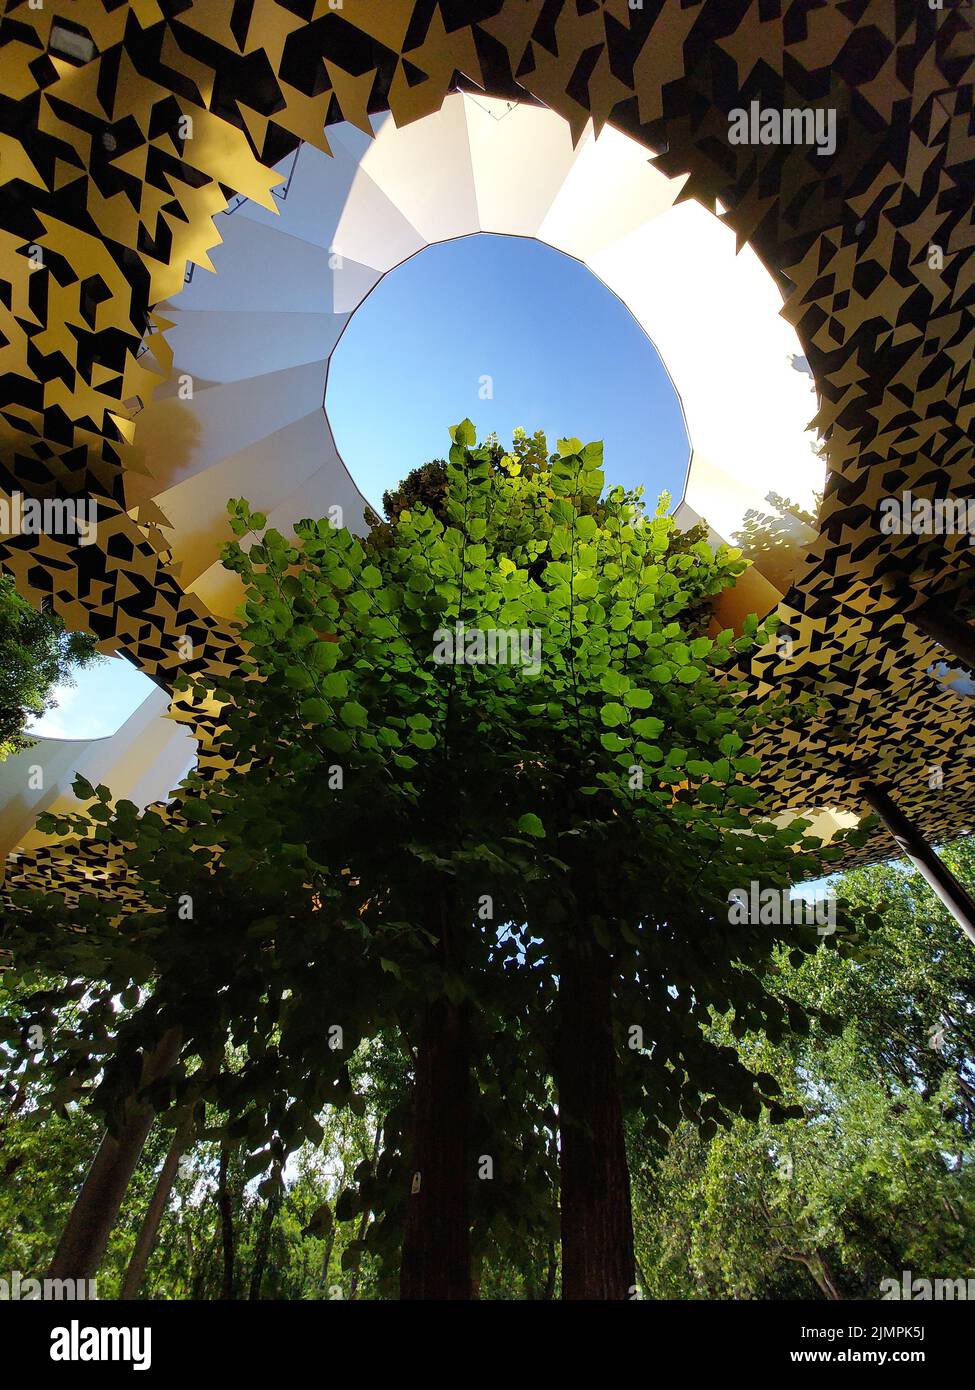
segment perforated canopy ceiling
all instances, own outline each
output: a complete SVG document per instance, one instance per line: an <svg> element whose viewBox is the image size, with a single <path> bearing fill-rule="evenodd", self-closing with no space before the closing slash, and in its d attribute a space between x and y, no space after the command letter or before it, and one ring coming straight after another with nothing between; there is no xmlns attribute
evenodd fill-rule
<svg viewBox="0 0 975 1390"><path fill-rule="evenodd" d="M830 465L818 534L795 534L785 556L758 556L745 606L777 603L793 646L755 661L754 679L824 692L830 714L772 750L771 772L783 805L857 806L856 768L887 776L931 836L967 827L974 804L970 704L927 674L942 652L909 621L913 605L947 592L967 611L971 552L966 534L886 535L876 523L879 499L892 494L968 498L974 491L972 11L879 0L779 5L739 0L630 4L346 0L339 12L323 0L52 2L39 11L12 0L2 21L0 395L5 495L94 496L101 507L98 545L80 549L49 535L0 541L0 562L32 593L167 684L182 666L179 637L192 638L194 666L218 672L235 659L210 518L222 505L229 470L260 475L261 450L273 433L281 463L271 507L306 513L343 480L321 408L324 366L342 321L376 277L429 242L483 228L538 236L582 259L626 301L654 339L682 397L694 452L685 501L722 533L773 489L799 499L815 487L818 463L803 436L806 392ZM730 143L728 113L753 101L772 108L812 106L837 112L836 149ZM352 264L347 278L314 276L287 344L269 326L297 281L277 263L235 290L233 267L289 236L295 265L321 266L330 245ZM227 313L268 354L251 374L216 322ZM749 347L717 371L728 302ZM176 410L172 356L199 381L191 413ZM808 359L818 398L789 363L790 347ZM206 746L208 716L193 711L192 730ZM303 140L287 199L277 192Z"/></svg>

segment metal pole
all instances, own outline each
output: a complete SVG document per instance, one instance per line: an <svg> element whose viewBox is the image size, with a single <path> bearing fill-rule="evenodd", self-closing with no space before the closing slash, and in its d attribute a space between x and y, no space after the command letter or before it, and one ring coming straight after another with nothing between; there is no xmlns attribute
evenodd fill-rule
<svg viewBox="0 0 975 1390"><path fill-rule="evenodd" d="M938 643L966 667L975 673L975 627L959 618L941 599L931 599L918 607L907 611L905 617L927 636Z"/></svg>
<svg viewBox="0 0 975 1390"><path fill-rule="evenodd" d="M918 829L897 806L887 791L876 783L865 781L860 786L865 800L884 822L892 837L914 865L969 938L975 945L975 901L938 856Z"/></svg>

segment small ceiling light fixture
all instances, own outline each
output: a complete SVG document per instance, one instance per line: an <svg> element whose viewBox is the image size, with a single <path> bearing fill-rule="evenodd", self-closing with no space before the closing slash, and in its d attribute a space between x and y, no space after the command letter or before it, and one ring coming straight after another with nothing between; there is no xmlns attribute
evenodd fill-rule
<svg viewBox="0 0 975 1390"><path fill-rule="evenodd" d="M96 49L93 40L86 30L68 21L56 18L52 23L49 40L49 51L54 55L79 65L89 62L94 58Z"/></svg>

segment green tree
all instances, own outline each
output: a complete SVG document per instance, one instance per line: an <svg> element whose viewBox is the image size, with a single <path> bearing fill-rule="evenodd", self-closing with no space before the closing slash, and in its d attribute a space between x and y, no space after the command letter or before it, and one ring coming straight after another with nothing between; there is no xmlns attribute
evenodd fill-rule
<svg viewBox="0 0 975 1390"><path fill-rule="evenodd" d="M911 1269L920 1277L971 1277L975 1268L975 1170L972 1138L975 1067L975 992L968 943L918 874L895 862L849 871L838 885L850 901L873 913L873 925L851 957L823 951L796 965L783 956L773 962L769 987L801 1000L814 1015L809 1034L791 1033L777 1043L751 1032L738 1043L752 1064L767 1067L802 1114L780 1125L739 1121L708 1144L687 1124L679 1126L664 1155L656 1154L634 1134L638 1247L651 1297L880 1297L881 1281ZM953 869L967 884L975 880L975 844L966 839L946 851ZM839 1034L823 1029L818 1016L843 1020ZM715 1020L716 1035L727 1035L728 1019Z"/></svg>
<svg viewBox="0 0 975 1390"><path fill-rule="evenodd" d="M62 620L49 608L36 608L18 594L11 576L0 576L0 761L32 744L25 730L29 720L56 705L51 693L54 685L71 683L73 672L97 660L95 639L91 634L66 632Z"/></svg>
<svg viewBox="0 0 975 1390"><path fill-rule="evenodd" d="M182 1038L178 1073L141 1089L163 1111L186 1100L188 1061L228 1042L243 1053L242 1067L217 1079L222 1139L247 1143L247 1170L265 1170L320 1133L322 1107L354 1102L346 1058L367 1037L397 1035L412 1063L412 1096L385 1116L382 1149L349 1203L381 1213L363 1232L364 1250L400 1249L403 1297L469 1297L472 1246L503 1243L513 1258L551 1242L555 1155L552 1077L558 1101L564 1296L627 1298L634 1281L624 1110L654 1136L687 1115L710 1131L736 1114L785 1116L774 1077L743 1065L735 1046L706 1035L712 1011L734 1009L738 1031L762 1026L771 1036L805 1023L802 1007L765 989L761 977L779 941L801 955L821 944L814 926L729 924L728 892L756 878L776 889L823 868L806 822L777 823L746 740L773 720L803 717L782 699L755 702L730 668L770 635L752 618L743 634L710 631L710 603L745 567L738 552L677 529L663 502L647 517L639 493L604 489L600 446L565 440L550 459L537 436L507 454L458 425L445 469L429 464L420 491L436 505L391 503L385 529L364 542L327 522L300 522L290 542L241 501L230 505L235 532L261 536L246 553L234 543L224 561L245 580L244 663L212 692L221 710L215 749L224 766L191 775L165 812L112 804L108 789L78 786L89 811L47 820L48 829L118 844L138 898L130 911L103 896L60 905L25 894L9 943L56 975L101 979L91 1018L101 1020L116 993L153 989L110 1039L91 1026L61 1057L66 1078L84 1054L87 1082L109 1118L138 1087L140 1060L173 1028ZM329 1047L330 1024L340 1027L345 1053Z"/></svg>

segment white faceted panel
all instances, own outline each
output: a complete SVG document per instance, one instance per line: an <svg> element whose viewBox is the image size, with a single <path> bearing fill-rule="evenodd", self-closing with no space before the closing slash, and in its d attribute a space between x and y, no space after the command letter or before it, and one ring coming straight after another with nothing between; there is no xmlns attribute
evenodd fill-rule
<svg viewBox="0 0 975 1390"><path fill-rule="evenodd" d="M585 262L673 206L687 176L669 180L648 161L646 149L607 125L596 138L589 127L580 143L579 152L537 232L538 239Z"/></svg>
<svg viewBox="0 0 975 1390"><path fill-rule="evenodd" d="M442 109L436 114L379 137L362 154L362 168L390 200L396 204L427 244L480 231L465 110L465 99L458 93L446 99ZM424 178L416 178L417 167L424 169Z"/></svg>
<svg viewBox="0 0 975 1390"><path fill-rule="evenodd" d="M334 248L341 256L385 272L425 247L427 243L422 236L360 166L355 176L335 232Z"/></svg>
<svg viewBox="0 0 975 1390"><path fill-rule="evenodd" d="M342 315L347 319L367 295L383 277L383 273L371 266L361 264L349 256L340 256L336 253L332 258L333 264L331 271L332 308L335 314Z"/></svg>
<svg viewBox="0 0 975 1390"><path fill-rule="evenodd" d="M248 447L228 456L158 496L156 501L171 523L174 556L182 565L181 578L184 585L192 583L202 571L218 560L220 544L231 537L225 503L231 497L245 497L256 510L273 511L283 498L295 492L312 474L324 469L332 472L338 460L320 406L280 430L269 433Z"/></svg>
<svg viewBox="0 0 975 1390"><path fill-rule="evenodd" d="M155 482L152 496L240 451L286 425L322 407L323 367L318 361L301 366L196 390L192 400L184 401L174 397L156 402L140 422L141 442ZM132 505L132 496L127 489L127 501Z"/></svg>
<svg viewBox="0 0 975 1390"><path fill-rule="evenodd" d="M358 160L347 152L341 144L331 141L332 156L307 144L300 146L296 160L293 155L277 166L278 172L290 177L285 196L274 196L275 210L269 211L249 200L231 216L243 217L322 248L330 248L334 242L336 229L358 167Z"/></svg>
<svg viewBox="0 0 975 1390"><path fill-rule="evenodd" d="M79 810L79 803L70 788L79 773L92 783L108 785L117 799L130 799L139 807L165 799L195 762L197 744L186 728L165 717L170 698L164 690L155 689L113 735L99 740L39 739L33 747L0 763L0 851L4 856L19 844L27 849L46 842L46 837L31 828L41 812L65 813ZM29 776L30 768L41 768L41 778Z"/></svg>
<svg viewBox="0 0 975 1390"><path fill-rule="evenodd" d="M773 281L749 247L736 254L734 234L698 205L683 202L593 258L590 267L620 296L654 342L672 377L683 406L693 449L731 478L742 493L761 499L774 490L808 505L822 480L823 464L814 453L806 429L817 408L811 380L791 366L791 357L801 350L793 328L780 316L782 301ZM687 502L727 536L731 492L726 488L706 506L691 463ZM732 525L737 529L742 517L735 514Z"/></svg>
<svg viewBox="0 0 975 1390"><path fill-rule="evenodd" d="M510 106L506 102L477 96L463 98L474 179L480 231L534 237L577 157L567 123L542 107Z"/></svg>
<svg viewBox="0 0 975 1390"><path fill-rule="evenodd" d="M281 217L271 225L262 225L240 214L215 219L224 241L210 252L215 273L198 267L172 307L182 309L225 309L311 312L331 312L329 250L287 234Z"/></svg>
<svg viewBox="0 0 975 1390"><path fill-rule="evenodd" d="M366 530L363 515L367 503L336 452L329 466L317 470L293 492L282 498L281 502L268 514L268 523L286 535L291 533L296 522L305 518L317 520L334 515L332 508L339 507L343 525L352 532L362 535Z"/></svg>
<svg viewBox="0 0 975 1390"><path fill-rule="evenodd" d="M240 310L192 310L185 313L177 308L166 311L174 326L166 331L167 342L173 350L174 374L157 393L159 400L178 391L180 374L189 373L201 387L238 380L319 360L323 365L349 319L349 314Z"/></svg>

